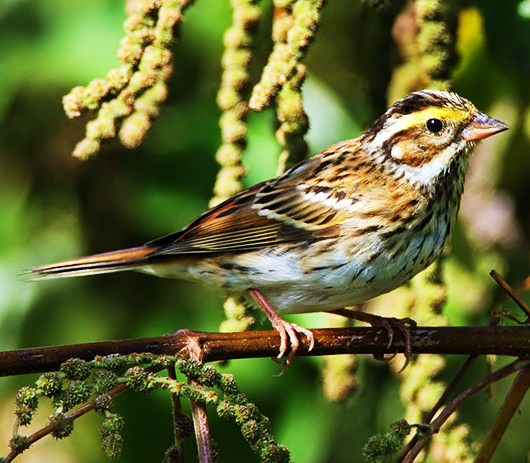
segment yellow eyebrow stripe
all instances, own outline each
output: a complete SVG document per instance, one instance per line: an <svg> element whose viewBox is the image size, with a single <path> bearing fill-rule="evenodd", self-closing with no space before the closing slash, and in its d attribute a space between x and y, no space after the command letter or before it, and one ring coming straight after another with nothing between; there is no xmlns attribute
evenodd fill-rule
<svg viewBox="0 0 530 463"><path fill-rule="evenodd" d="M431 107L408 114L402 115L399 119L392 121L391 125L393 134L413 127L417 127L424 124L428 119L435 118L446 120L460 121L463 119L463 115L468 115L460 109L448 107Z"/></svg>

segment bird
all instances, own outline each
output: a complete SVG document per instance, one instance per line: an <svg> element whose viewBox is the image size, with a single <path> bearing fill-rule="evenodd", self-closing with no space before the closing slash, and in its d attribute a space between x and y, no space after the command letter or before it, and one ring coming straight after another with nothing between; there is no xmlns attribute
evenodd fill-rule
<svg viewBox="0 0 530 463"><path fill-rule="evenodd" d="M456 220L470 156L477 142L509 128L506 124L481 112L468 100L451 91L423 90L412 93L396 102L365 132L356 138L340 142L296 164L281 175L246 189L206 211L182 229L140 246L78 258L28 269L28 278L36 280L134 270L162 277L195 281L235 296L242 296L261 307L280 337L279 358L289 351L286 362L291 362L304 336L312 350L315 337L310 330L285 320L281 315L322 311L340 313L342 308L359 304L399 287L435 261L442 253Z"/></svg>

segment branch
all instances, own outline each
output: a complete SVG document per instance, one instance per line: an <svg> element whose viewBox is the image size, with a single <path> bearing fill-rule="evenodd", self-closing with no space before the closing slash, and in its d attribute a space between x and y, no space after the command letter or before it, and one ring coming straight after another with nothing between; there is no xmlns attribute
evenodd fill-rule
<svg viewBox="0 0 530 463"><path fill-rule="evenodd" d="M46 436L50 434L55 430L69 422L72 422L82 416L96 408L99 401L96 399L84 405L72 412L66 415L61 419L50 423L28 436L25 441L25 448L13 448L9 454L5 458L0 460L6 463L13 461L17 456L36 442ZM121 384L108 391L105 395L110 398L116 397L127 389L127 385Z"/></svg>
<svg viewBox="0 0 530 463"><path fill-rule="evenodd" d="M206 404L194 400L190 400L194 426L199 459L199 463L214 463L216 460L216 446L211 436L208 416ZM200 387L202 385L197 380L189 379L190 384L196 387Z"/></svg>
<svg viewBox="0 0 530 463"><path fill-rule="evenodd" d="M512 385L505 400L498 413L494 423L490 429L487 436L484 440L474 462L477 463L486 463L490 461L508 426L518 409L530 386L530 368L527 366L519 372Z"/></svg>
<svg viewBox="0 0 530 463"><path fill-rule="evenodd" d="M494 280L503 290L519 307L522 311L526 314L527 320L530 320L530 308L525 302L519 294L494 270L491 270L490 275ZM521 324L528 323L526 322L518 322Z"/></svg>
<svg viewBox="0 0 530 463"><path fill-rule="evenodd" d="M425 446L427 440L430 439L431 435L438 432L442 426L456 410L459 406L471 397L498 381L508 376L517 371L528 367L528 360L520 360L518 359L481 379L472 386L464 391L448 404L434 421L430 423L428 432L422 431L422 437L420 437L414 447L402 458L401 456L395 461L401 463L413 463L415 459Z"/></svg>
<svg viewBox="0 0 530 463"><path fill-rule="evenodd" d="M449 397L458 385L469 368L478 356L474 354L473 355L469 355L465 361L456 373L436 403L429 412L424 416L422 424L429 425L438 412L446 403ZM421 433L416 433L403 448L394 463L403 463L411 451L416 448L417 445L423 434Z"/></svg>
<svg viewBox="0 0 530 463"><path fill-rule="evenodd" d="M6 376L57 370L61 364L70 358L90 360L97 356L116 354L125 355L144 352L163 355L180 355L185 358L192 357L204 362L232 359L267 357L274 357L278 353L280 341L277 331L253 331L237 333L211 333L182 329L174 333L152 338L129 339L24 349L0 352L0 376ZM530 352L530 327L525 326L503 327L410 327L413 354L485 354L518 356L527 356ZM400 353L405 352L405 340L401 332L396 332L389 347L387 333L384 328L356 327L352 328L313 329L316 347L309 353L307 341L303 338L297 355L312 356L347 354L372 354L376 355Z"/></svg>

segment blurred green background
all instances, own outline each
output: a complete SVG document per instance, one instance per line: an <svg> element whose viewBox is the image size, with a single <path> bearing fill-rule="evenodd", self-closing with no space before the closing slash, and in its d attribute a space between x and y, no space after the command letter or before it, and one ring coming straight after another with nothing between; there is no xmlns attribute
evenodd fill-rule
<svg viewBox="0 0 530 463"><path fill-rule="evenodd" d="M222 319L222 296L188 283L164 280L132 273L35 283L22 283L17 275L24 268L80 255L133 246L178 229L206 209L217 170L213 155L220 142L215 96L219 83L222 34L230 24L229 1L200 0L188 10L175 51L175 70L170 85L170 97L141 148L130 151L111 141L93 161L82 163L69 156L76 142L83 137L85 120L68 121L61 109L61 97L76 85L83 85L118 65L115 57L125 16L122 2L114 0L3 0L0 4L0 350L118 338L152 336L182 328L216 331ZM451 256L446 265L449 298L447 311L453 324L486 324L491 308L510 307L487 275L493 266L515 285L528 277L528 245L530 234L530 109L530 1L487 2L466 2L459 30L460 63L455 73L455 89L485 112L512 125L511 131L485 143L474 157ZM356 394L344 404L327 404L321 393L321 359L297 359L286 375L276 379L279 367L267 359L233 361L224 370L234 373L245 393L271 418L276 438L291 449L294 462L361 462L360 449L370 435L387 430L388 424L404 415L398 399L399 383L384 363L362 362ZM390 10L378 14L356 2L330 2L324 11L321 29L308 57L310 76L305 86L305 99L312 126L308 139L313 153L340 139L353 138L387 108L387 86L399 58L391 37L392 22L405 2L393 2ZM120 461L160 461L172 438L170 399L166 394L136 395L129 393L116 400L115 409L126 418L124 451ZM106 459L99 448L98 416L79 419L72 437L63 441L46 438L18 460L92 463ZM250 116L247 184L273 176L279 147L274 140L271 111ZM482 440L509 383L495 386L492 399L482 394L461 410L461 417L470 423L472 439ZM524 403L493 461L527 461L530 404ZM213 417L213 432L223 461L256 461L235 426ZM18 387L33 383L34 376L0 378L0 455L5 455L13 421L13 397ZM263 1L264 14L255 71L257 76L269 50L270 6ZM306 327L324 326L328 318L317 314L295 318ZM467 381L486 373L486 363L479 361ZM453 357L444 378L463 360ZM40 424L46 419L45 407L40 414Z"/></svg>

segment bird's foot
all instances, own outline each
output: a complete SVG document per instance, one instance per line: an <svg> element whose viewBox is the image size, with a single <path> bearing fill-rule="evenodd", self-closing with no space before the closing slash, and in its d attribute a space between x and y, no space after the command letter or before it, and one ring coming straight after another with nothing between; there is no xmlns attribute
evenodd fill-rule
<svg viewBox="0 0 530 463"><path fill-rule="evenodd" d="M303 334L309 343L308 351L312 350L315 342L313 332L296 324L288 322L282 318L266 300L262 294L257 289L250 289L249 292L258 305L264 310L273 327L280 334L280 346L278 358L283 357L288 350L289 352L284 363L284 367L282 374L286 371L290 364L300 345L300 340L299 336Z"/></svg>
<svg viewBox="0 0 530 463"><path fill-rule="evenodd" d="M370 324L374 327L380 327L384 328L388 337L387 349L391 346L394 338L394 334L396 330L402 334L405 340L405 349L404 353L405 357L405 362L400 371L403 371L410 362L412 355L412 339L410 329L417 326L416 322L409 318L404 318L400 319L392 317L384 317L364 312L345 309L341 309L331 312L333 313Z"/></svg>

